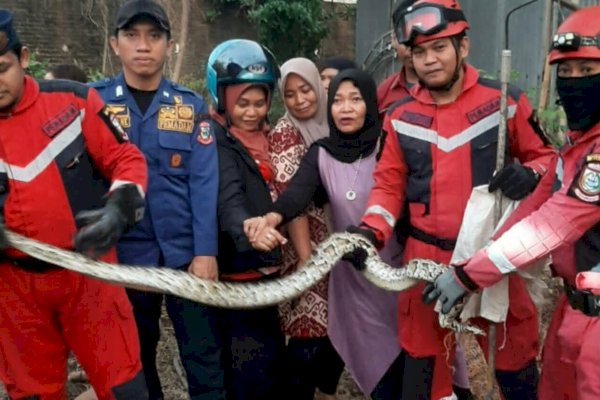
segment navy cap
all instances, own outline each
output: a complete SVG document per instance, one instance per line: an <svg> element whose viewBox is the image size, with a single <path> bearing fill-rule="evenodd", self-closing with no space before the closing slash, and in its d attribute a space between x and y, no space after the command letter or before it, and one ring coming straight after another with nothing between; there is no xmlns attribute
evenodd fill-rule
<svg viewBox="0 0 600 400"><path fill-rule="evenodd" d="M17 34L13 27L13 14L8 10L0 9L0 56L11 50L19 46L20 44Z"/></svg>
<svg viewBox="0 0 600 400"><path fill-rule="evenodd" d="M162 29L167 32L170 32L170 24L167 16L163 8L157 3L151 0L129 0L122 5L118 11L116 18L116 29L118 30L123 28L129 24L133 19L142 16L146 16L152 18L158 25Z"/></svg>

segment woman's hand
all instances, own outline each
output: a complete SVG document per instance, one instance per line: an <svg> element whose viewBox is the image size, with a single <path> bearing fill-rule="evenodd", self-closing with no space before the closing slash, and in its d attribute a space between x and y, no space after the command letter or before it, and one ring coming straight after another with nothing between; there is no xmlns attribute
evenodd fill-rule
<svg viewBox="0 0 600 400"><path fill-rule="evenodd" d="M279 232L275 229L267 225L256 235L256 240L250 242L253 248L260 251L270 251L280 245L283 245L287 243L287 239Z"/></svg>
<svg viewBox="0 0 600 400"><path fill-rule="evenodd" d="M282 218L280 214L271 212L263 216L250 218L244 221L243 226L245 235L246 235L250 243L257 242L259 233L263 231L266 227L275 228L281 222Z"/></svg>

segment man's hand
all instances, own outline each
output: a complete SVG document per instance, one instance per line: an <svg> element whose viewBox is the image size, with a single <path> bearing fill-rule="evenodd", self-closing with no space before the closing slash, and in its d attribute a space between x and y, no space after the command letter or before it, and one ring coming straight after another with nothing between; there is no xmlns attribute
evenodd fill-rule
<svg viewBox="0 0 600 400"><path fill-rule="evenodd" d="M426 305L438 299L442 306L441 313L447 314L464 296L470 292L466 287L474 287L474 283L468 277L461 267L449 267L446 271L436 278L433 283L428 283L425 287L422 294L422 300ZM462 279L470 281L467 285Z"/></svg>
<svg viewBox="0 0 600 400"><path fill-rule="evenodd" d="M188 272L193 275L197 277L202 279L215 281L218 280L218 267L216 257L212 256L195 256L192 260L188 268Z"/></svg>
<svg viewBox="0 0 600 400"><path fill-rule="evenodd" d="M74 239L75 249L79 252L93 258L97 258L110 250L117 242L127 225L125 218L116 207L112 207L108 205L98 210L87 211L83 211L77 214L76 218L76 224L81 227L77 232Z"/></svg>
<svg viewBox="0 0 600 400"><path fill-rule="evenodd" d="M513 200L520 200L526 196L534 190L539 180L539 177L533 169L516 163L513 163L506 166L492 177L488 187L489 192L493 192L498 189L502 190L503 194L507 197Z"/></svg>

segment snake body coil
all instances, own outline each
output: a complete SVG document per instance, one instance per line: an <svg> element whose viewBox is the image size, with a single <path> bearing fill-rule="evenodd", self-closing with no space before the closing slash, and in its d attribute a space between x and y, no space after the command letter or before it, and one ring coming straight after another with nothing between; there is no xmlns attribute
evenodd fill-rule
<svg viewBox="0 0 600 400"><path fill-rule="evenodd" d="M167 268L155 268L112 264L88 258L82 255L27 238L13 232L7 231L7 236L13 247L37 259L98 279L125 287L174 295L208 305L224 308L256 308L274 305L295 298L322 279L342 257L346 253L360 247L366 249L368 256L364 273L366 278L374 284L382 288L393 291L403 291L413 286L420 281L432 282L446 267L428 260L418 259L411 260L401 268L393 268L383 262L375 249L368 240L359 235L344 233L333 234L319 245L305 265L294 272L278 279L248 283L215 282L201 279L186 272ZM460 310L455 310L447 316L440 315L441 325L459 332L481 333L476 328L458 323L455 318Z"/></svg>

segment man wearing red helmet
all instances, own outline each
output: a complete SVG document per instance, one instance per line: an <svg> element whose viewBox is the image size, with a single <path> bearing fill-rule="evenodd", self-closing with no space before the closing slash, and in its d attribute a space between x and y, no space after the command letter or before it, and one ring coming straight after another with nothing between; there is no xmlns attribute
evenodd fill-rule
<svg viewBox="0 0 600 400"><path fill-rule="evenodd" d="M409 95L410 88L419 80L413 67L410 49L404 44L400 44L396 38L395 32L392 31L392 39L391 44L401 64L401 68L398 72L391 75L378 85L377 92L378 109L381 120L383 120L389 108L396 102ZM392 18L394 25L397 19L406 9L414 4L417 0L402 0L395 9Z"/></svg>
<svg viewBox="0 0 600 400"><path fill-rule="evenodd" d="M498 234L490 246L481 250L465 265L456 266L437 279L430 294L432 298L438 297L450 307L468 291L456 277L464 276L472 283L471 290L492 285L505 275L525 267L547 255L552 255L554 273L564 280L565 293L561 297L548 331L544 348L539 393L539 399L555 399L588 400L600 398L600 357L597 341L600 336L600 289L598 277L600 272L600 99L600 5L579 10L569 16L559 28L554 38L549 60L551 64L558 64L557 83L558 94L566 114L569 128L566 142L552 165L555 172L545 175L535 192L519 206L505 226L511 227Z"/></svg>
<svg viewBox="0 0 600 400"><path fill-rule="evenodd" d="M475 69L465 61L469 51L469 40L465 33L469 26L457 0L430 0L417 2L396 18L395 30L398 41L412 48L412 60L420 82L409 91L411 95L399 102L388 112L384 124L386 135L385 144L374 175L375 182L361 226L348 229L372 237L377 246L388 240L404 205L408 234L403 257L405 261L416 258L424 258L443 263L449 263L463 217L465 208L473 187L489 183L490 192L499 189L510 199L524 199L536 186L540 176L545 174L553 152L544 142L543 136L532 115L532 110L525 95L515 87L509 88L507 134L509 159L519 159L494 175L499 118L500 86L498 82L481 78ZM440 327L432 305L421 302L422 284L399 295L399 340L406 354L405 371L411 370L411 383L403 386L415 387L414 382L428 382L425 392L409 394L404 397L440 399L452 395L450 371L445 340L449 332ZM518 275L509 278L510 302L504 330L499 328L496 361L497 378L506 399L536 398L537 312L524 283ZM465 279L464 286L474 289L474 282Z"/></svg>

